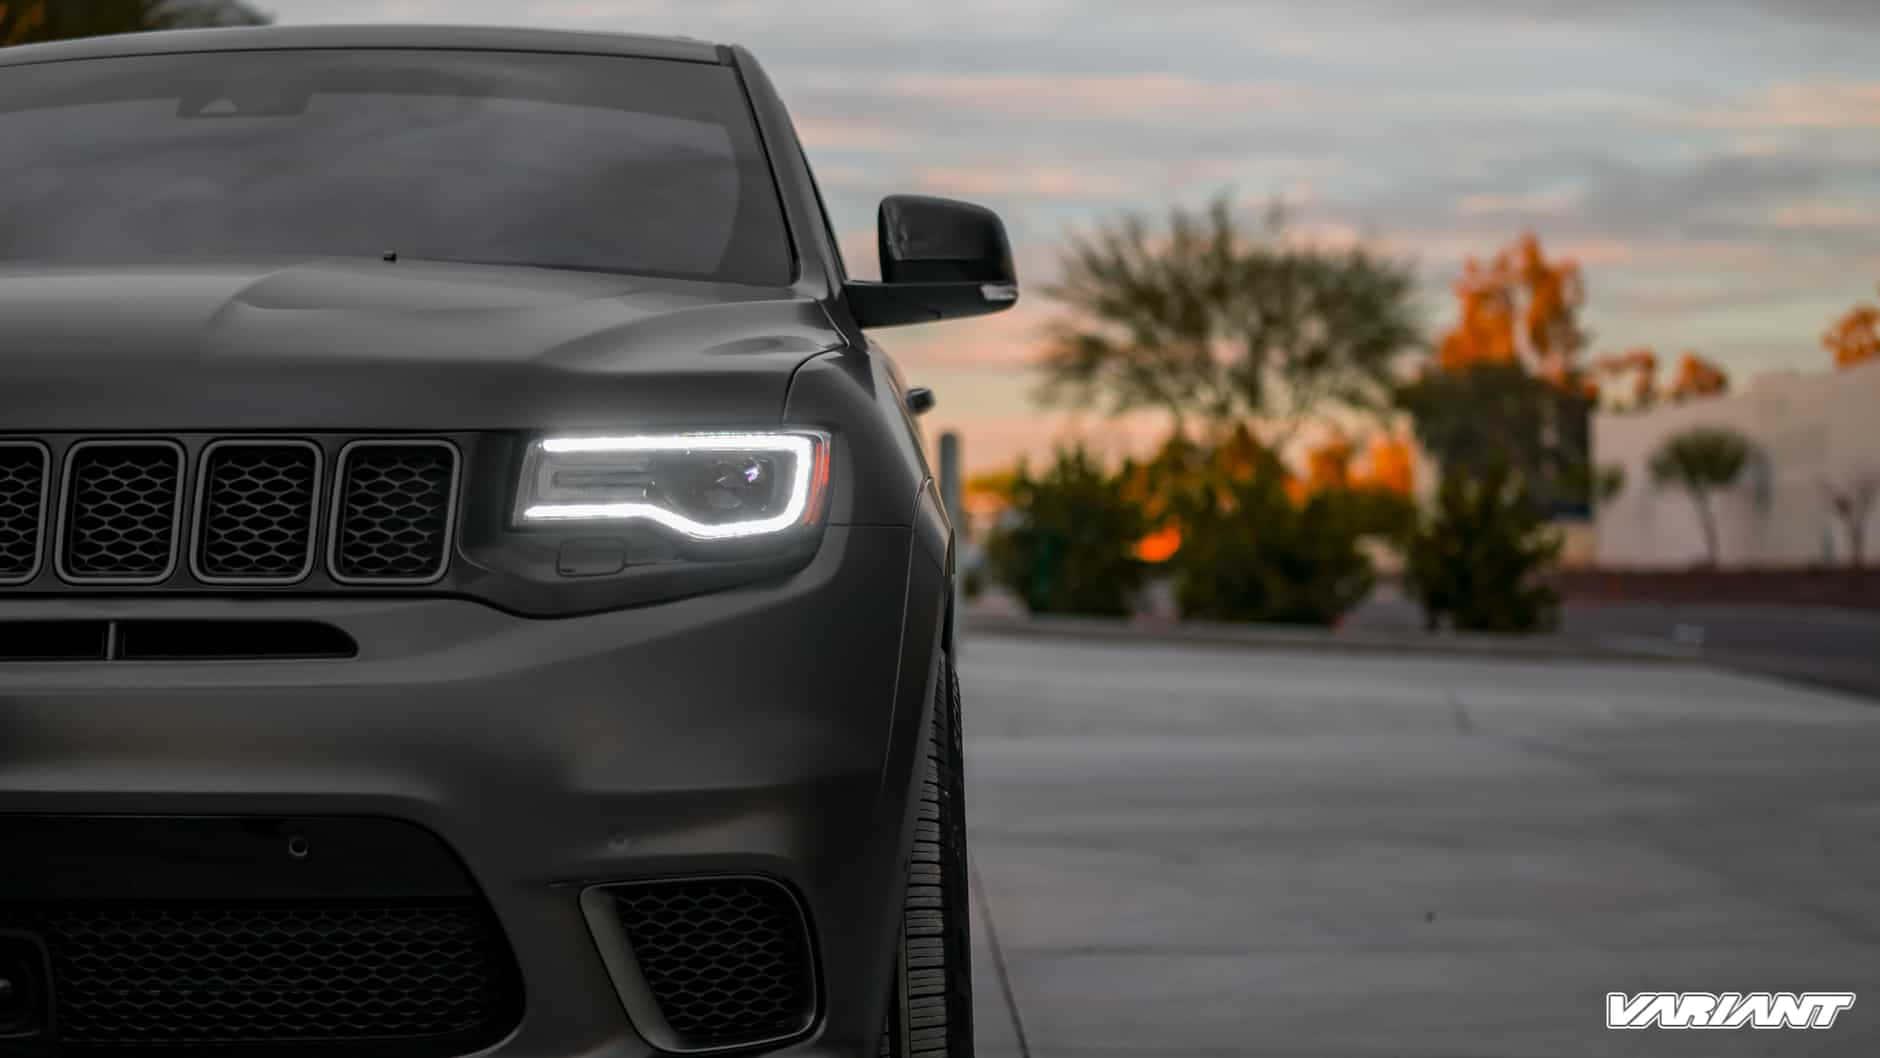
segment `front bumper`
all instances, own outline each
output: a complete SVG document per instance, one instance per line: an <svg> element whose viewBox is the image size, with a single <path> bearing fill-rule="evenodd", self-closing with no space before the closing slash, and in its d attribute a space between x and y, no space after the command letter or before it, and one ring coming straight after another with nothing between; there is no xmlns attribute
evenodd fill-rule
<svg viewBox="0 0 1880 1058"><path fill-rule="evenodd" d="M755 874L786 881L804 901L821 967L823 1013L815 1032L788 1054L873 1054L899 918L918 740L931 698L945 605L943 563L904 528L832 526L812 563L778 582L586 617L545 620L512 616L475 602L451 599L0 599L0 618L304 618L339 625L361 645L359 657L342 661L7 663L0 665L0 813L392 817L432 830L459 856L501 923L519 967L526 1002L518 1029L486 1053L504 1058L610 1058L651 1052L626 1015L582 910L581 893L598 884L661 876Z"/></svg>

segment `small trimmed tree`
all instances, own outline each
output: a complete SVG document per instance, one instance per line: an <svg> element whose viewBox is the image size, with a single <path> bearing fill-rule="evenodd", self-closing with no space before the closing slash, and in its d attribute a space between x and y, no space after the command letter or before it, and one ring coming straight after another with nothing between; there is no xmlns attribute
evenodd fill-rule
<svg viewBox="0 0 1880 1058"><path fill-rule="evenodd" d="M1754 449L1752 443L1738 432L1723 427L1695 427L1668 438L1652 456L1650 470L1655 483L1662 487L1676 487L1685 491L1693 503L1704 539L1707 566L1716 566L1721 552L1712 500L1713 494L1733 487L1750 461Z"/></svg>
<svg viewBox="0 0 1880 1058"><path fill-rule="evenodd" d="M1454 473L1444 476L1434 510L1421 520L1405 548L1405 581L1424 609L1428 626L1433 630L1446 623L1457 630L1508 633L1533 632L1553 627L1557 618L1558 594L1542 577L1558 557L1563 541L1549 527L1523 480L1503 466L1491 466L1476 474Z"/></svg>

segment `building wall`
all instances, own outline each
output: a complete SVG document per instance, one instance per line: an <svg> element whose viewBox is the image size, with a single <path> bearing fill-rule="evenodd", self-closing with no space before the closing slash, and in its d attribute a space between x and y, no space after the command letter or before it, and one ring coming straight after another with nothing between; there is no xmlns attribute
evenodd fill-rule
<svg viewBox="0 0 1880 1058"><path fill-rule="evenodd" d="M1744 392L1633 412L1600 412L1593 419L1594 464L1623 467L1624 485L1617 496L1599 506L1596 517L1598 560L1604 566L1669 567L1689 565L1704 558L1702 535L1690 498L1680 490L1661 488L1650 479L1649 459L1665 439L1695 426L1721 426L1736 430L1754 442L1760 452L1734 489L1714 496L1723 565L1772 566L1846 562L1848 551L1845 532L1829 506L1825 484L1880 473L1880 362L1808 375L1792 372L1758 376ZM1880 556L1880 510L1872 510L1866 523L1866 551L1870 563Z"/></svg>

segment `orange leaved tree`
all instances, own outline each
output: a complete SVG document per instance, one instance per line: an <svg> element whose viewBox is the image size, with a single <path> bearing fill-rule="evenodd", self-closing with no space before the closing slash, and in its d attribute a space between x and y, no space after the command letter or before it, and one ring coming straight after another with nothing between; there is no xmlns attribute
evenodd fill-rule
<svg viewBox="0 0 1880 1058"><path fill-rule="evenodd" d="M1834 355L1837 367L1846 367L1880 358L1880 309L1869 303L1860 303L1847 310L1822 337L1822 345Z"/></svg>

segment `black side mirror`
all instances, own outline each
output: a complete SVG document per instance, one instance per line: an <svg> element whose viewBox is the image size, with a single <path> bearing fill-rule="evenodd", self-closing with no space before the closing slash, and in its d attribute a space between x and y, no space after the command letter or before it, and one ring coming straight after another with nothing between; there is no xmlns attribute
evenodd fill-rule
<svg viewBox="0 0 1880 1058"><path fill-rule="evenodd" d="M849 282L844 291L858 323L865 328L988 314L1010 308L1019 298L1009 242L1002 223L993 211L966 203L934 197L899 195L883 199L877 216L882 283Z"/></svg>

